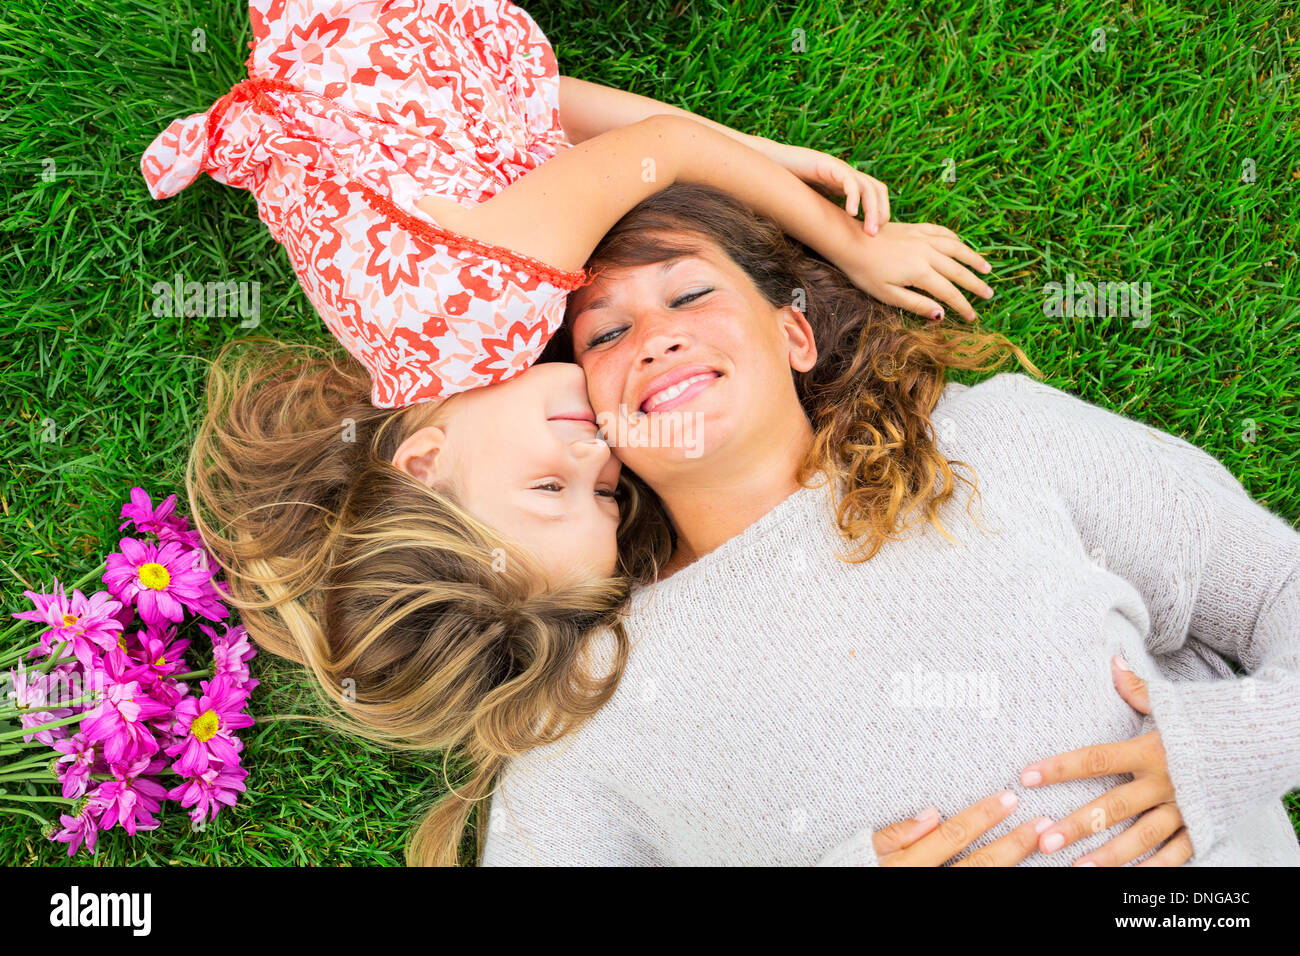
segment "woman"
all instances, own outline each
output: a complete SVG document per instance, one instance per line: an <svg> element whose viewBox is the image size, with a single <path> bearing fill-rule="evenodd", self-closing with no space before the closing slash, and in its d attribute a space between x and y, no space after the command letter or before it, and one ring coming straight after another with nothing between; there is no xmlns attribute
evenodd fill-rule
<svg viewBox="0 0 1300 956"><path fill-rule="evenodd" d="M1296 865L1300 847L1278 798L1300 781L1300 534L1248 498L1220 464L1192 446L1013 373L969 387L945 382L948 370L989 368L1018 351L997 336L942 327L919 330L855 290L839 271L787 243L778 227L713 189L679 185L641 203L600 242L589 264L603 275L569 300L568 335L547 353L582 365L594 409L621 435L617 455L663 502L653 549L664 567L659 582L637 589L624 625L634 645L612 700L573 736L511 760L492 799L485 863L759 864L824 862L828 856L874 865L888 854L875 832L931 803L947 816L1026 774L1011 821L1048 819L1030 855L1003 854L1003 863L1131 863L1167 840L1157 863ZM1152 724L1116 692L1106 662L1118 654L1148 678ZM1048 759L1101 741L1132 759L1082 773ZM636 440L662 416L695 416L696 447ZM1220 680L1229 672L1210 650L1238 657L1252 677ZM1008 839L992 830L969 843L977 853ZM955 506L956 480L973 489L964 509Z"/></svg>
<svg viewBox="0 0 1300 956"><path fill-rule="evenodd" d="M306 295L351 359L264 340L233 344L221 353L209 379L207 408L188 473L191 506L256 642L309 667L346 728L402 747L461 750L473 764L468 782L430 811L408 853L414 861L453 860L472 799L486 795L504 756L552 740L607 700L617 677L591 682L578 665L592 630L616 625L616 611L647 567L634 548L617 556L616 536L636 529L637 502L628 501L622 521L615 495L620 466L600 439L577 366L530 367L563 318L565 295L590 279L580 268L602 234L640 199L678 180L724 186L815 246L830 236L864 285L911 308L941 308L895 281L904 275L968 312L953 283L986 289L957 259L988 269L974 253L946 233L941 252L871 235L887 214L879 184L828 156L747 136L642 98L560 77L551 46L527 13L504 0L458 3L253 0L249 76L209 109L172 122L145 151L141 169L155 199L173 195L204 173L256 195L259 215L284 248ZM799 178L846 193L844 211L818 196ZM853 220L861 200L871 229Z"/></svg>

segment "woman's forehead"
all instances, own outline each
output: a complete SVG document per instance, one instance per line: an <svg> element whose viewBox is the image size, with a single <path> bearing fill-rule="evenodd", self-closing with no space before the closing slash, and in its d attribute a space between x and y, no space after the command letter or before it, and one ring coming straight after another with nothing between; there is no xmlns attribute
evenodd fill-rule
<svg viewBox="0 0 1300 956"><path fill-rule="evenodd" d="M595 308L611 291L624 286L670 277L675 270L689 264L702 265L720 269L725 268L726 257L714 249L702 246L698 251L681 253L659 261L637 265L595 266L596 276L592 283L571 293L571 301L579 303L585 308Z"/></svg>

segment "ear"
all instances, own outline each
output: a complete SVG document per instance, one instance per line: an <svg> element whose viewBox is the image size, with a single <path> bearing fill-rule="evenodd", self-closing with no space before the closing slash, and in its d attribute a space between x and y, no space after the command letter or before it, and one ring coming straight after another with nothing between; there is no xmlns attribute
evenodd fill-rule
<svg viewBox="0 0 1300 956"><path fill-rule="evenodd" d="M442 428L435 426L426 426L415 431L404 440L395 453L392 461L393 465L431 488L445 483L450 477L451 460L447 445L447 434Z"/></svg>
<svg viewBox="0 0 1300 956"><path fill-rule="evenodd" d="M781 311L783 315L781 327L788 344L790 366L796 371L807 372L815 366L818 354L813 331L802 311L786 305Z"/></svg>

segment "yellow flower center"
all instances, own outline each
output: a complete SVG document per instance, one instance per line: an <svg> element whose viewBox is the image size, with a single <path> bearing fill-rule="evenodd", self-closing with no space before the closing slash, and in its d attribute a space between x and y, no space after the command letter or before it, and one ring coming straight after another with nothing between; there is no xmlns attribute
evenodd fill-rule
<svg viewBox="0 0 1300 956"><path fill-rule="evenodd" d="M125 634L121 633L119 636L118 644L120 648L124 651L128 650L125 639Z"/></svg>
<svg viewBox="0 0 1300 956"><path fill-rule="evenodd" d="M170 574L162 564L151 562L143 565L139 570L139 579L141 586L154 590L164 590L170 582Z"/></svg>
<svg viewBox="0 0 1300 956"><path fill-rule="evenodd" d="M70 613L65 613L62 618L64 627L74 625L79 619L79 617Z"/></svg>
<svg viewBox="0 0 1300 956"><path fill-rule="evenodd" d="M193 721L191 727L191 733L200 741L206 741L215 735L219 729L219 721L217 713L212 710L207 710Z"/></svg>
<svg viewBox="0 0 1300 956"><path fill-rule="evenodd" d="M163 666L167 663L161 654L155 662L156 666Z"/></svg>

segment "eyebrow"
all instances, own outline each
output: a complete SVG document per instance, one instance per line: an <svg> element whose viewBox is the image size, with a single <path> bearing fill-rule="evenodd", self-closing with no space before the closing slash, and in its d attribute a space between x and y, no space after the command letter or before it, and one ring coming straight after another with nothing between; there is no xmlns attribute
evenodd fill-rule
<svg viewBox="0 0 1300 956"><path fill-rule="evenodd" d="M701 256L691 253L673 257L663 262L659 271L661 277L676 265L688 259L698 259L707 263ZM608 306L610 301L608 296L601 296L582 306L574 315L572 321L576 321L576 318L584 312L593 309L602 308Z"/></svg>

